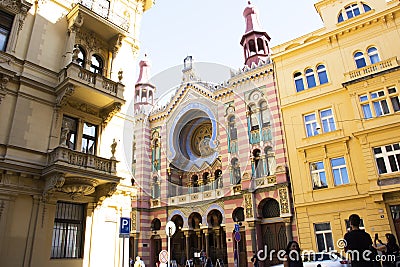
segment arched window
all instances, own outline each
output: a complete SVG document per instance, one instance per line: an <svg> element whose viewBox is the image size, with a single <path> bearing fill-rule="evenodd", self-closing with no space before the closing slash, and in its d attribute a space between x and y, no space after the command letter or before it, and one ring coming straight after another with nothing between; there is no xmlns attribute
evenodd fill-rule
<svg viewBox="0 0 400 267"><path fill-rule="evenodd" d="M357 68L362 68L366 66L366 61L363 53L361 52L357 52L354 54L354 58Z"/></svg>
<svg viewBox="0 0 400 267"><path fill-rule="evenodd" d="M99 55L95 54L94 54L91 59L90 71L94 73L102 75L103 71L104 64L102 59Z"/></svg>
<svg viewBox="0 0 400 267"><path fill-rule="evenodd" d="M202 181L203 179L204 190L207 191L211 189L210 187L209 180L209 174L210 173L206 172L204 174L203 172Z"/></svg>
<svg viewBox="0 0 400 267"><path fill-rule="evenodd" d="M264 100L260 105L261 113L262 127L266 127L270 125L270 116L267 103Z"/></svg>
<svg viewBox="0 0 400 267"><path fill-rule="evenodd" d="M223 188L222 172L220 169L217 169L214 174L216 186L216 188Z"/></svg>
<svg viewBox="0 0 400 267"><path fill-rule="evenodd" d="M191 178L192 182L193 190L194 193L198 192L198 185L199 187L198 181L198 177L197 175L193 175Z"/></svg>
<svg viewBox="0 0 400 267"><path fill-rule="evenodd" d="M317 67L317 71L318 75L319 83L322 84L328 83L328 79L325 66L323 65L318 65Z"/></svg>
<svg viewBox="0 0 400 267"><path fill-rule="evenodd" d="M241 180L241 173L238 159L236 158L232 158L231 163L231 183L234 184L240 184Z"/></svg>
<svg viewBox="0 0 400 267"><path fill-rule="evenodd" d="M300 72L296 72L294 75L294 80L296 88L296 91L299 92L304 90L304 86L302 74Z"/></svg>
<svg viewBox="0 0 400 267"><path fill-rule="evenodd" d="M280 209L278 201L277 201L274 199L269 199L265 201L262 207L262 213L261 213L263 218L270 218L279 217L280 215Z"/></svg>
<svg viewBox="0 0 400 267"><path fill-rule="evenodd" d="M255 130L259 129L259 124L256 112L256 108L255 105L252 105L248 107L249 111L250 117L251 130Z"/></svg>
<svg viewBox="0 0 400 267"><path fill-rule="evenodd" d="M86 53L82 46L78 45L77 46L77 47L79 50L77 61L79 66L81 66L83 68L85 67L86 57Z"/></svg>
<svg viewBox="0 0 400 267"><path fill-rule="evenodd" d="M275 172L276 166L276 162L274 153L272 147L266 147L264 150L265 155L266 159L266 165L267 175L273 175Z"/></svg>
<svg viewBox="0 0 400 267"><path fill-rule="evenodd" d="M255 55L253 54L257 54L256 53L255 41L254 40L250 40L249 43L250 56Z"/></svg>
<svg viewBox="0 0 400 267"><path fill-rule="evenodd" d="M152 91L149 91L149 93L148 102L151 103L153 102L153 95Z"/></svg>
<svg viewBox="0 0 400 267"><path fill-rule="evenodd" d="M376 64L374 63L380 62L379 53L378 55L378 50L374 47L369 47L367 51L371 64Z"/></svg>
<svg viewBox="0 0 400 267"><path fill-rule="evenodd" d="M160 170L161 162L161 149L160 145L159 140L158 138L155 138L153 142L152 155L153 168L152 171L156 171Z"/></svg>
<svg viewBox="0 0 400 267"><path fill-rule="evenodd" d="M228 122L229 134L230 140L237 140L237 130L235 124L235 116L233 115L230 117L229 118Z"/></svg>
<svg viewBox="0 0 400 267"><path fill-rule="evenodd" d="M255 149L253 152L254 168L254 172L253 176L256 178L259 178L263 176L264 175L263 170L263 163L261 157L261 152L259 149Z"/></svg>
<svg viewBox="0 0 400 267"><path fill-rule="evenodd" d="M345 7L344 10L341 11L338 16L338 23L343 21L347 19L350 19L359 15L362 13L365 13L371 10L371 7L366 4L362 3L356 3ZM359 8L363 7L362 8L362 9Z"/></svg>
<svg viewBox="0 0 400 267"><path fill-rule="evenodd" d="M313 70L309 68L308 70L307 68L305 72L306 76L307 84L308 88L311 88L316 86L315 75L314 77L314 72Z"/></svg>
<svg viewBox="0 0 400 267"><path fill-rule="evenodd" d="M154 177L153 178L152 195L153 198L159 198L160 196L160 189L159 180L157 176L156 176Z"/></svg>
<svg viewBox="0 0 400 267"><path fill-rule="evenodd" d="M262 39L262 38L258 38L257 41L258 51L259 53L263 53L264 55L265 51L264 47L264 43Z"/></svg>
<svg viewBox="0 0 400 267"><path fill-rule="evenodd" d="M354 4L347 6L345 9L346 14L348 19L349 19L356 16L360 15L360 11L358 6L357 4Z"/></svg>
<svg viewBox="0 0 400 267"><path fill-rule="evenodd" d="M344 21L343 16L343 15L341 12L338 17L338 23Z"/></svg>
<svg viewBox="0 0 400 267"><path fill-rule="evenodd" d="M367 12L371 10L371 7L366 4L363 3L364 12Z"/></svg>

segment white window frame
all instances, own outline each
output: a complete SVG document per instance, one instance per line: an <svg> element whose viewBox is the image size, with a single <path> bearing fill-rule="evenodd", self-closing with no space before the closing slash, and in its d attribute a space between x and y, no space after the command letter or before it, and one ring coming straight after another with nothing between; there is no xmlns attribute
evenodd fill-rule
<svg viewBox="0 0 400 267"><path fill-rule="evenodd" d="M400 149L395 149L394 146L396 145L400 146L400 143L392 143L394 144L383 145L385 146L375 147L373 148L375 161L377 170L379 174L384 174L395 173L400 171L400 161L397 160L396 156L400 154ZM378 163L377 160L379 159L382 158L384 162L386 168L386 172L379 173ZM397 171L393 171L391 166L389 157L394 157L394 162L396 165L398 170ZM379 148L380 148L382 152L380 153L375 153L374 149ZM389 147L389 145L392 149L392 151L387 151L386 147Z"/></svg>
<svg viewBox="0 0 400 267"><path fill-rule="evenodd" d="M312 186L314 190L328 187L326 174L324 162L322 161L317 161L319 162L314 162L310 163L310 170L312 182ZM322 172L325 176L325 181L326 183L327 184L323 185L321 177ZM322 163L322 169L318 169L317 165L318 163Z"/></svg>
<svg viewBox="0 0 400 267"><path fill-rule="evenodd" d="M385 116L396 113L400 111L399 106L395 111L395 105L400 106L400 100L399 93L396 86L390 86L383 89L375 90L371 92L367 92L363 94L358 96L359 103L361 108L362 116L364 119L368 119L380 117ZM371 115L370 117L367 117L365 113L363 108L365 105L368 109ZM384 111L384 106L386 104L387 112ZM377 113L377 108L381 113L381 114ZM395 100L397 103L393 104Z"/></svg>
<svg viewBox="0 0 400 267"><path fill-rule="evenodd" d="M327 132L335 131L336 129L336 125L333 110L332 108L327 108L329 109L324 109L319 111L319 113L321 120L321 127L322 131L326 133ZM331 114L326 116L322 116L322 112L331 110ZM327 123L329 130L327 131L326 132L323 126L324 125L324 121L327 121ZM333 123L333 129L331 129L332 127L331 123L332 125Z"/></svg>
<svg viewBox="0 0 400 267"><path fill-rule="evenodd" d="M318 124L317 115L314 111L313 113L309 113L304 115L303 117L306 133L307 137L315 136L319 134L319 133L317 129ZM307 117L314 115L314 119L307 121L306 118ZM309 125L311 129L311 132L309 132L307 126Z"/></svg>
<svg viewBox="0 0 400 267"><path fill-rule="evenodd" d="M345 157L337 157L335 158L331 158L330 160L332 172L332 175L335 186L338 186L348 184L350 183L349 173L348 173L346 161ZM344 162L344 164L336 166L334 166L332 165L332 161L336 159L341 159L339 158L343 158ZM339 170L340 179L341 183L340 184L336 184L335 173L334 175L334 170ZM342 169L345 169L347 174L348 181L346 184L343 180L342 171Z"/></svg>
<svg viewBox="0 0 400 267"><path fill-rule="evenodd" d="M316 242L317 247L318 251L329 251L326 234L331 234L332 240L332 244L334 244L333 234L331 224L330 226L330 222L321 222L317 223L314 223L314 227ZM318 240L317 235L322 235L324 240L324 248L322 249L321 250L318 246ZM316 226L323 224L329 224L329 230L316 230ZM335 248L330 248L333 249Z"/></svg>

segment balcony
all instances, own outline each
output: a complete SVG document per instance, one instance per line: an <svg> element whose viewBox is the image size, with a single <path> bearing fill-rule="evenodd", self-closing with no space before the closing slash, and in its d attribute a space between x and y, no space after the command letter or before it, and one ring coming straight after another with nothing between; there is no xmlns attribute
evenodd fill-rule
<svg viewBox="0 0 400 267"><path fill-rule="evenodd" d="M398 62L397 57L392 57L392 58L370 65L364 67L347 73L345 73L345 84L350 82L356 80L375 74L392 69L400 66Z"/></svg>
<svg viewBox="0 0 400 267"><path fill-rule="evenodd" d="M100 36L105 40L108 41L115 36L119 34L125 36L128 34L130 27L130 23L128 18L120 15L114 12L110 9L108 1L90 0L78 0L77 3L67 15L67 20L69 21L73 20L77 16L83 19L83 26L89 30L94 32Z"/></svg>
<svg viewBox="0 0 400 267"><path fill-rule="evenodd" d="M121 178L116 175L116 165L117 161L113 159L107 159L96 156L75 151L65 147L60 146L48 153L48 163L42 174L46 179L44 194L48 194L54 192L61 192L69 194L73 199L78 197L90 195L95 193L98 198L104 197L106 195L112 194L115 189Z"/></svg>
<svg viewBox="0 0 400 267"><path fill-rule="evenodd" d="M88 70L82 68L77 64L72 62L64 69L59 74L59 84L56 89L57 99L57 105L61 106L61 105L66 104L67 98L71 97L92 107L99 110L100 116L105 117L109 117L111 111L111 113L119 109L125 102L123 96L124 88L125 86L121 83L110 80L101 75L93 73Z"/></svg>

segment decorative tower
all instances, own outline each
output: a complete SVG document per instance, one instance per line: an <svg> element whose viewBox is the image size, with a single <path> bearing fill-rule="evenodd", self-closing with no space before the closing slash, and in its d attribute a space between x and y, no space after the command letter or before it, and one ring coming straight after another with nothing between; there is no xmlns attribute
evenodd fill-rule
<svg viewBox="0 0 400 267"><path fill-rule="evenodd" d="M144 60L141 60L139 64L140 68L140 72L139 77L135 85L135 90L134 109L136 114L139 112L147 114L153 106L154 102L155 86L149 82L150 74L150 63L147 59L147 55L146 54Z"/></svg>
<svg viewBox="0 0 400 267"><path fill-rule="evenodd" d="M135 120L133 133L136 141L135 148L135 168L134 185L137 189L136 199L132 201L132 218L136 218L133 224L135 227L132 233L134 237L133 246L136 254L141 256L146 263L150 260L150 247L146 246L139 246L139 244L144 244L148 242L146 233L150 232L150 225L151 223L149 213L151 194L150 182L152 177L151 144L150 146L151 134L150 124L148 116L153 107L154 101L155 86L149 82L150 74L150 64L146 57L139 63L140 69L139 77L135 85L135 97L134 102Z"/></svg>
<svg viewBox="0 0 400 267"><path fill-rule="evenodd" d="M268 43L270 40L270 38L266 32L262 28L259 22L258 17L258 11L249 0L248 4L243 13L246 23L246 28L245 33L242 37L240 44L242 45L244 50L245 63L249 68L254 62L257 66L259 62L261 60L266 61L269 54L269 47Z"/></svg>

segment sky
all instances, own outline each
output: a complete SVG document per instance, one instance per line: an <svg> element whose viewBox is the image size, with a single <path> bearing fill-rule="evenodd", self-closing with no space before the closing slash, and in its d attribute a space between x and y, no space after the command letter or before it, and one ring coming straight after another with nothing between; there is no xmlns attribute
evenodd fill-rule
<svg viewBox="0 0 400 267"><path fill-rule="evenodd" d="M189 55L193 56L194 63L201 62L208 63L204 66L205 70L209 64L214 64L220 71L209 71L205 76L212 74L219 77L212 77L200 78L215 81L223 81L229 77L229 68L236 69L241 68L244 63L243 50L240 44L240 40L245 30L245 21L243 15L244 8L248 5L246 0L156 0L155 5L143 14L139 39L141 50L139 57L141 60L147 54L152 66L151 71L153 77L170 76L171 70L181 76L181 71L184 58ZM323 27L322 21L313 4L318 0L252 0L251 3L259 9L259 19L260 23L271 38L270 47L283 43L311 32Z"/></svg>

